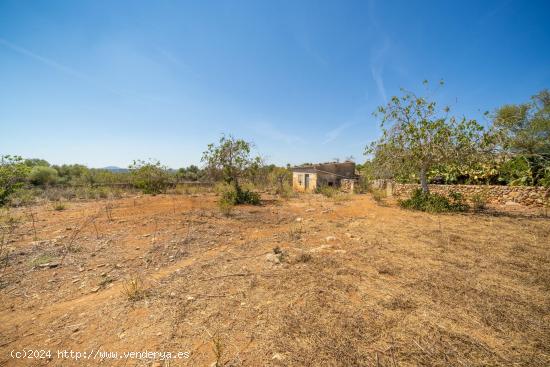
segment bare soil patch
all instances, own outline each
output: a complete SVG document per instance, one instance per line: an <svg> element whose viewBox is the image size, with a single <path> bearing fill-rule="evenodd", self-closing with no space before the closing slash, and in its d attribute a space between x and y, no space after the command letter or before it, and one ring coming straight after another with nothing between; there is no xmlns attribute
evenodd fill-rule
<svg viewBox="0 0 550 367"><path fill-rule="evenodd" d="M369 196L359 195L336 201L317 195L304 195L286 202L269 198L262 206L238 206L229 217L219 213L214 195L205 194L191 196L161 195L68 204L62 212L48 206L11 211L20 222L8 245L10 252L0 283L0 365L56 365L209 366L216 362L223 366L550 366L550 220L515 212L508 215L468 214L438 215L406 211L393 205L379 206ZM24 349L83 351L190 351L190 359L163 361L150 359L90 359L77 361L69 359L12 359L9 352Z"/></svg>

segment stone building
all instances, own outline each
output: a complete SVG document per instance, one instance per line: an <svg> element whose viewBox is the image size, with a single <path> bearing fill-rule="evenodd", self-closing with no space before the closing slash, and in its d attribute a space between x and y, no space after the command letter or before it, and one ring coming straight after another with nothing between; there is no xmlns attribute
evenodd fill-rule
<svg viewBox="0 0 550 367"><path fill-rule="evenodd" d="M354 162L347 161L342 163L333 162L329 163L311 164L303 165L292 168L293 176L293 190L299 192L313 192L318 188L324 186L328 186L341 188L345 191L353 192L353 186L356 178Z"/></svg>

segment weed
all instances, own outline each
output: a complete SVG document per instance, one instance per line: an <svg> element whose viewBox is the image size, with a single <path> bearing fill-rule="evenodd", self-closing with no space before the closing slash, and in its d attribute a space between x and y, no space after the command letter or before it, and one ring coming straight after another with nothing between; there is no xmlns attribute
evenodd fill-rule
<svg viewBox="0 0 550 367"><path fill-rule="evenodd" d="M34 258L31 262L31 266L35 267L38 266L42 265L47 264L53 261L54 259L55 258L50 255L46 254L44 254Z"/></svg>
<svg viewBox="0 0 550 367"><path fill-rule="evenodd" d="M276 194L285 199L289 199L295 196L296 195L292 188L291 184L284 182L276 188Z"/></svg>
<svg viewBox="0 0 550 367"><path fill-rule="evenodd" d="M385 190L377 189L372 188L371 190L370 188L370 192L373 198L378 205L384 205L384 201L386 197L386 193Z"/></svg>
<svg viewBox="0 0 550 367"><path fill-rule="evenodd" d="M3 263L2 271L0 273L1 276L3 276L8 265L10 251L8 247L8 243L13 239L20 224L20 219L16 217L12 216L8 213L7 215L2 214L0 217L0 263ZM0 281L0 288L2 285Z"/></svg>
<svg viewBox="0 0 550 367"><path fill-rule="evenodd" d="M397 295L391 298L389 301L383 302L383 306L388 309L393 310L410 310L415 308L416 306L413 300L412 300L405 295L400 294L402 295Z"/></svg>
<svg viewBox="0 0 550 367"><path fill-rule="evenodd" d="M106 203L105 209L107 218L109 221L113 221L112 211L113 209L113 205L109 203L107 205Z"/></svg>
<svg viewBox="0 0 550 367"><path fill-rule="evenodd" d="M212 337L212 350L214 354L215 358L215 363L212 365L215 367L221 367L225 365L223 361L225 352L225 343L222 337L219 332L216 332Z"/></svg>
<svg viewBox="0 0 550 367"><path fill-rule="evenodd" d="M542 213L544 217L548 217L548 216L550 209L550 189L548 189L543 199L543 206Z"/></svg>
<svg viewBox="0 0 550 367"><path fill-rule="evenodd" d="M287 252L282 249L278 246L277 246L273 248L273 252L278 258L280 262L284 262L286 260L287 256Z"/></svg>
<svg viewBox="0 0 550 367"><path fill-rule="evenodd" d="M234 208L234 204L233 202L222 197L219 201L218 204L220 210L222 214L226 216L230 216Z"/></svg>
<svg viewBox="0 0 550 367"><path fill-rule="evenodd" d="M306 263L311 261L313 257L312 256L312 255L306 252L302 252L297 256L295 261L298 263Z"/></svg>
<svg viewBox="0 0 550 367"><path fill-rule="evenodd" d="M398 274L399 271L400 270L387 264L381 264L377 269L379 274L383 275L387 275L394 276Z"/></svg>
<svg viewBox="0 0 550 367"><path fill-rule="evenodd" d="M487 199L486 195L480 193L476 193L471 197L471 201L473 206L474 211L482 211L487 208L486 207L487 203Z"/></svg>
<svg viewBox="0 0 550 367"><path fill-rule="evenodd" d="M106 286L114 281L114 279L108 276L105 276L98 284L98 286L102 288L106 287Z"/></svg>
<svg viewBox="0 0 550 367"><path fill-rule="evenodd" d="M141 278L137 276L133 276L128 279L123 283L122 290L123 295L130 301L134 302L145 298L146 294L147 293L143 282Z"/></svg>
<svg viewBox="0 0 550 367"><path fill-rule="evenodd" d="M66 205L65 204L61 202L58 202L53 205L53 209L56 211L62 211L66 209Z"/></svg>
<svg viewBox="0 0 550 367"><path fill-rule="evenodd" d="M33 230L34 235L33 239L36 240L37 240L38 236L37 238L36 221L36 214L34 211L30 210L29 211L28 216L30 217Z"/></svg>
<svg viewBox="0 0 550 367"><path fill-rule="evenodd" d="M328 198L332 198L336 196L339 192L335 187L326 185L322 185L317 188L316 192Z"/></svg>
<svg viewBox="0 0 550 367"><path fill-rule="evenodd" d="M289 239L294 241L299 240L304 232L303 228L300 222L297 224L291 224L288 233Z"/></svg>
<svg viewBox="0 0 550 367"><path fill-rule="evenodd" d="M332 198L335 200L333 201L338 202L342 202L351 200L352 197L351 194L346 193L342 192L340 192Z"/></svg>
<svg viewBox="0 0 550 367"><path fill-rule="evenodd" d="M80 247L76 246L73 245L76 240L80 234L82 230L95 220L95 217L92 216L88 218L80 225L74 230L71 236L68 240L64 247L63 255L60 261L60 265L64 263L65 258L69 251L73 252L77 252L80 251Z"/></svg>
<svg viewBox="0 0 550 367"><path fill-rule="evenodd" d="M316 192L328 198L332 199L337 202L346 201L350 200L351 199L351 195L347 194L332 186L331 186L324 185L317 188Z"/></svg>

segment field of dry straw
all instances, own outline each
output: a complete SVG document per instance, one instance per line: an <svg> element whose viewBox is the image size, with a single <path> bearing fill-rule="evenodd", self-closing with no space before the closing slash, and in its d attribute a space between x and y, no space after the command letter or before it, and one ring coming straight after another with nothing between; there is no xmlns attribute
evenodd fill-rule
<svg viewBox="0 0 550 367"><path fill-rule="evenodd" d="M69 203L62 211L48 205L14 210L4 214L3 228L13 228L4 241L9 254L2 268L0 295L0 365L13 366L70 365L191 366L550 366L550 219L520 212L493 214L430 214L406 211L392 204L378 206L369 195L358 195L339 201L316 195L303 195L287 201L268 199L260 206L239 206L228 216L220 213L213 194L192 195L164 195ZM49 359L12 359L9 352L25 348L82 351L189 351L188 360L121 359L70 360L53 357Z"/></svg>

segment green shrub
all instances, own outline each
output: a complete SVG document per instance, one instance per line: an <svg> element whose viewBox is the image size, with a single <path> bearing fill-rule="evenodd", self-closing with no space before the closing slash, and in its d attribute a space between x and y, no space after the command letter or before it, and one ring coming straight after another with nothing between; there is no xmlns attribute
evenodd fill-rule
<svg viewBox="0 0 550 367"><path fill-rule="evenodd" d="M410 198L399 202L400 206L406 209L410 209L436 213L441 212L458 212L467 210L468 206L464 202L462 195L460 193L452 192L449 194L449 198L439 194L433 193L425 193L420 189L415 190Z"/></svg>
<svg viewBox="0 0 550 367"><path fill-rule="evenodd" d="M58 172L54 168L45 166L36 166L31 169L29 176L29 181L33 184L39 186L44 186L54 184L57 182L58 176Z"/></svg>
<svg viewBox="0 0 550 367"><path fill-rule="evenodd" d="M137 160L129 167L131 172L132 180L133 185L144 193L147 194L158 194L165 191L169 183L170 178L168 172L167 167L163 166L159 161L149 161Z"/></svg>
<svg viewBox="0 0 550 367"><path fill-rule="evenodd" d="M246 204L259 205L260 203L260 196L258 193L254 192L249 189L245 189L239 186L236 187L232 185L226 184L221 184L216 186L216 190L221 197L220 199L220 203L229 203L232 205Z"/></svg>
<svg viewBox="0 0 550 367"><path fill-rule="evenodd" d="M260 203L260 196L258 193L245 189L243 189L237 188L236 193L236 204L246 204L259 205Z"/></svg>
<svg viewBox="0 0 550 367"><path fill-rule="evenodd" d="M448 194L451 200L451 211L465 211L469 208L466 202L465 201L464 197L461 193L452 191Z"/></svg>
<svg viewBox="0 0 550 367"><path fill-rule="evenodd" d="M18 156L12 156L6 155L4 156L0 156L0 206L6 204L10 195L14 194L17 191L22 188L30 170L28 166L24 164L24 162L22 158Z"/></svg>
<svg viewBox="0 0 550 367"><path fill-rule="evenodd" d="M36 189L28 188L20 188L10 194L6 201L6 205L13 207L18 207L28 205L35 203L38 193Z"/></svg>
<svg viewBox="0 0 550 367"><path fill-rule="evenodd" d="M220 210L224 215L229 216L233 210L235 204L232 201L222 197L219 201L218 204Z"/></svg>

